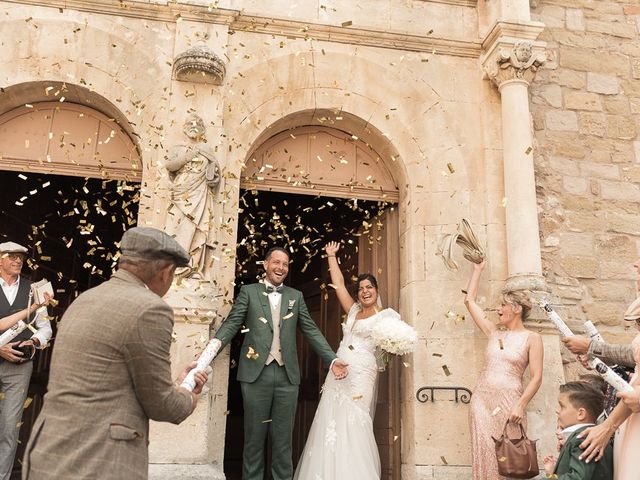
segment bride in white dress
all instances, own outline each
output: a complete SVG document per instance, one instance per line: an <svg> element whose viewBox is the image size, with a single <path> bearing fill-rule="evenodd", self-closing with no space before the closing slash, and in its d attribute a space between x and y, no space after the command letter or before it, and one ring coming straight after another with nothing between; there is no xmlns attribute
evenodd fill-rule
<svg viewBox="0 0 640 480"><path fill-rule="evenodd" d="M375 352L376 348L370 333L377 321L386 316L400 317L393 309L380 309L376 278L369 274L361 274L357 280L357 303L348 293L336 256L340 244L331 241L325 248L328 257L332 286L336 289L337 297L344 311L348 312L347 321L342 324L343 337L336 355L349 365L349 374L344 380L336 380L332 374L327 375L322 392L322 396L302 454L294 476L294 480L380 480L381 471L379 454L373 431L373 418L376 400L375 393L378 370Z"/></svg>

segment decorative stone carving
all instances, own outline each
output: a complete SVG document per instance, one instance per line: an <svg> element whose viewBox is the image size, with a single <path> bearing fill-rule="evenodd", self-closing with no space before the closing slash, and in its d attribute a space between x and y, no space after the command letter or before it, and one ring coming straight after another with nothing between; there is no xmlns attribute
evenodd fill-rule
<svg viewBox="0 0 640 480"><path fill-rule="evenodd" d="M164 165L169 173L170 193L170 204L164 230L173 237L191 254L191 265L177 272L180 276L209 280L214 242L214 192L220 180L219 168L212 152L205 143L205 126L203 120L198 115L192 114L187 117L182 130L191 142L171 147Z"/></svg>
<svg viewBox="0 0 640 480"><path fill-rule="evenodd" d="M529 84L530 84L538 69L546 60L546 52L537 48L534 49L534 44L530 41L518 41L510 48L500 48L495 56L485 63L485 68L491 79L498 87L504 82L509 80L520 79Z"/></svg>
<svg viewBox="0 0 640 480"><path fill-rule="evenodd" d="M173 66L173 70L174 78L180 81L221 85L224 79L226 68L223 61L210 48L205 45L196 45L176 56Z"/></svg>

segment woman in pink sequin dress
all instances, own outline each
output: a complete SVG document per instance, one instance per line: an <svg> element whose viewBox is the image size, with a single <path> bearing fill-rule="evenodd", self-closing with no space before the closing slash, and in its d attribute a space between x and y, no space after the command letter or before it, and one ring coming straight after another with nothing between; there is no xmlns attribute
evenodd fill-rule
<svg viewBox="0 0 640 480"><path fill-rule="evenodd" d="M498 325L491 322L476 301L480 277L485 265L484 263L474 265L474 270L468 285L465 303L476 325L489 338L485 354L485 364L472 396L470 412L470 425L472 444L472 467L474 480L495 480L505 478L499 475L494 443L492 436L499 437L507 419L516 424L522 423L526 430L526 419L525 408L541 386L543 365L543 346L541 336L526 329L523 322L527 317L532 305L524 292L507 292L503 294L497 310L499 317ZM525 389L522 384L522 377L528 365L530 370L530 380ZM519 427L510 424L508 431L511 437L520 437Z"/></svg>

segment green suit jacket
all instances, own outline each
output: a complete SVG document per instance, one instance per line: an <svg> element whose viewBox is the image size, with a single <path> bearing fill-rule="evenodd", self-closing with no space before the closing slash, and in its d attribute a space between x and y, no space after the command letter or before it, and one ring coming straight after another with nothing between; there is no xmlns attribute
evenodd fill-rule
<svg viewBox="0 0 640 480"><path fill-rule="evenodd" d="M222 343L222 348L229 343L243 325L248 329L241 350L237 377L238 381L251 383L257 379L264 368L273 341L273 325L270 306L265 285L261 283L242 286L231 311L215 335ZM295 385L300 385L300 375L296 344L296 327L300 328L304 336L316 353L329 365L336 356L308 312L302 293L295 289L284 286L281 292L280 329L281 350L285 368L290 382Z"/></svg>
<svg viewBox="0 0 640 480"><path fill-rule="evenodd" d="M554 473L558 475L559 480L613 480L613 448L611 443L608 444L602 459L596 462L594 461L587 463L579 458L583 451L579 446L585 439L576 438L578 434L589 427L585 426L572 433L565 443L560 453Z"/></svg>

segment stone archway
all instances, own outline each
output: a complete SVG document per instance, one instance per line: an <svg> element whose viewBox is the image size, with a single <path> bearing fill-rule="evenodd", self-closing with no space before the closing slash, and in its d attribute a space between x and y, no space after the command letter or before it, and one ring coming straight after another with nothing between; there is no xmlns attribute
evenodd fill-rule
<svg viewBox="0 0 640 480"><path fill-rule="evenodd" d="M24 171L99 178L122 179L140 181L142 176L142 164L139 148L133 139L134 131L119 111L103 98L81 87L55 83L34 82L7 88L0 104L0 153L0 169L18 171Z"/></svg>
<svg viewBox="0 0 640 480"><path fill-rule="evenodd" d="M369 144L355 134L336 126L315 125L311 124L287 129L272 128L268 130L271 136L255 143L256 147L247 155L239 186L246 191L270 192L269 198L273 200L275 195L287 202L301 201L299 195L321 197L330 204L346 199L358 201L378 201L396 205L400 199L400 188L383 157ZM349 261L354 273L359 270L375 272L378 276L381 294L388 306L398 309L399 299L399 264L391 260L399 257L398 209L394 209L378 221L378 226L360 236L354 236L355 242L352 246L354 257ZM400 479L400 369L396 363L381 379L375 429L383 466L383 479ZM290 279L293 287L303 290L309 310L332 346L336 347L340 339L340 308L331 295L325 295L313 285L312 277L324 278L328 273L323 265L307 279L302 275ZM309 352L303 341L299 347L303 376L310 378L301 385L294 440L294 459L301 452L318 400L318 392L324 377L316 360L309 361ZM240 441L234 434L240 430L237 419L230 416L227 440L227 453ZM229 400L235 399L233 379L235 372L231 369ZM235 478L232 472L226 471L230 478Z"/></svg>

